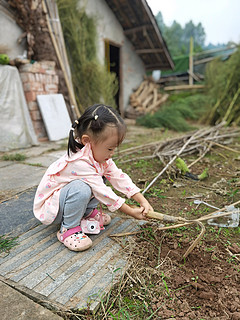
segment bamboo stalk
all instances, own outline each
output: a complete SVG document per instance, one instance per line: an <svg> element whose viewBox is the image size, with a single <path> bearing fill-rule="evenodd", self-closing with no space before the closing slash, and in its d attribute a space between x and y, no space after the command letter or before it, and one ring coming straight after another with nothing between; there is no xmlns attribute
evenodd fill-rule
<svg viewBox="0 0 240 320"><path fill-rule="evenodd" d="M227 94L228 92L229 87L233 76L233 74L230 74L232 75L228 78L226 86L224 91L220 98L219 98L211 110L209 115L208 115L206 120L209 125L212 121L214 117L215 113L218 108L220 104L223 100Z"/></svg>
<svg viewBox="0 0 240 320"><path fill-rule="evenodd" d="M190 41L189 54L189 85L192 86L193 84L193 76L192 78L193 72L193 37L190 37Z"/></svg>
<svg viewBox="0 0 240 320"><path fill-rule="evenodd" d="M80 113L77 107L75 97L70 84L66 70L57 44L55 37L53 33L52 27L50 22L49 15L46 5L45 0L42 0L42 4L43 10L46 15L47 24L49 31L56 53L60 66L63 72L64 77L69 94L70 100L70 101L75 110L77 117L80 117Z"/></svg>
<svg viewBox="0 0 240 320"><path fill-rule="evenodd" d="M231 152L240 153L240 151L235 150L231 148L218 143L213 141L211 141L212 143L224 149L231 151Z"/></svg>
<svg viewBox="0 0 240 320"><path fill-rule="evenodd" d="M223 116L223 120L227 122L228 126L229 125L231 121L234 116L234 114L231 115L231 117L229 117L233 108L234 105L240 93L240 87L239 87L234 96L230 104L224 117Z"/></svg>
<svg viewBox="0 0 240 320"><path fill-rule="evenodd" d="M205 88L205 85L199 85L201 84L197 85L198 84L194 85L194 84L192 85L182 85L172 86L168 86L164 87L164 90L167 91L182 90L197 89L201 89Z"/></svg>

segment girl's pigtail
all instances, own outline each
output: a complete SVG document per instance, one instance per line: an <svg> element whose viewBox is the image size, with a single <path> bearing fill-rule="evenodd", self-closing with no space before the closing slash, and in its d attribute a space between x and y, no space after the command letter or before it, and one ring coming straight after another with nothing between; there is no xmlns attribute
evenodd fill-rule
<svg viewBox="0 0 240 320"><path fill-rule="evenodd" d="M68 148L68 156L70 156L70 151L74 153L78 152L77 151L77 148L81 148L83 146L75 140L74 136L74 132L77 127L79 123L78 119L77 121L76 119L72 126L72 128L71 128L69 133Z"/></svg>

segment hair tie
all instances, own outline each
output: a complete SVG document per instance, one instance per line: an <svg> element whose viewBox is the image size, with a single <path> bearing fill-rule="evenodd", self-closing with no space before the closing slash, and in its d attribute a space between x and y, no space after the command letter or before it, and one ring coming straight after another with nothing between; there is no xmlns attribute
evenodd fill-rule
<svg viewBox="0 0 240 320"><path fill-rule="evenodd" d="M72 127L70 130L73 131L76 129Z"/></svg>
<svg viewBox="0 0 240 320"><path fill-rule="evenodd" d="M97 120L98 119L98 115L97 114L94 116L94 120Z"/></svg>
<svg viewBox="0 0 240 320"><path fill-rule="evenodd" d="M78 119L77 121L76 119L75 122L78 126L79 123Z"/></svg>

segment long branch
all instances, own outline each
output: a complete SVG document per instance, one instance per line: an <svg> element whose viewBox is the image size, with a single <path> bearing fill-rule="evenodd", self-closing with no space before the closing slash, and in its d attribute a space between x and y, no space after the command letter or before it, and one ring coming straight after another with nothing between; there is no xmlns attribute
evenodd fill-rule
<svg viewBox="0 0 240 320"><path fill-rule="evenodd" d="M198 132L196 132L182 147L179 151L170 161L163 169L152 181L145 189L142 193L143 195L154 183L168 168L175 160L184 150L191 141L197 136Z"/></svg>

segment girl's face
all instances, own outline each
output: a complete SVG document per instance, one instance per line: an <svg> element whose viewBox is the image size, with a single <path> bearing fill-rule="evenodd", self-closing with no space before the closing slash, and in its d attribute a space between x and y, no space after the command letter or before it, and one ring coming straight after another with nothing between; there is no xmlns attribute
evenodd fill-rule
<svg viewBox="0 0 240 320"><path fill-rule="evenodd" d="M92 149L94 158L97 162L102 163L113 157L115 150L119 144L118 129L115 127L110 127L110 126L105 128L102 134L103 134L104 139L100 139L100 141L96 142L92 141L91 144Z"/></svg>

